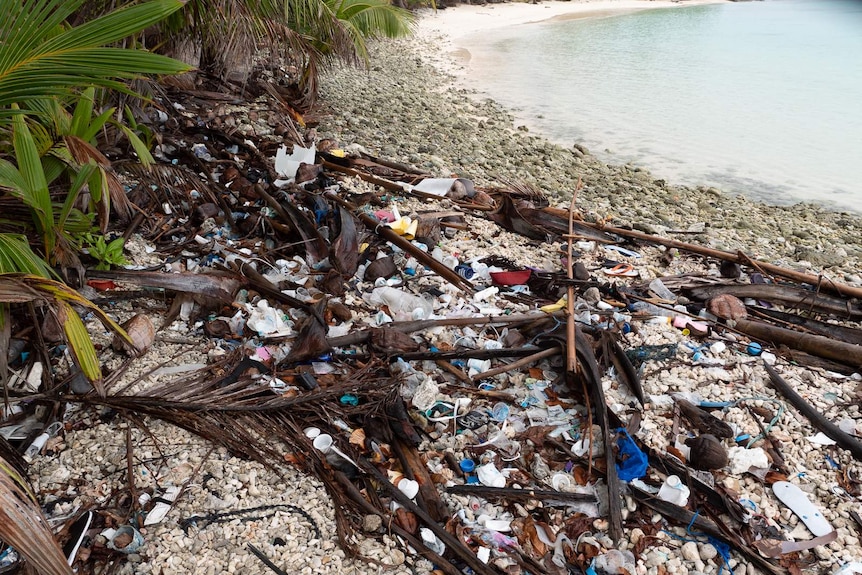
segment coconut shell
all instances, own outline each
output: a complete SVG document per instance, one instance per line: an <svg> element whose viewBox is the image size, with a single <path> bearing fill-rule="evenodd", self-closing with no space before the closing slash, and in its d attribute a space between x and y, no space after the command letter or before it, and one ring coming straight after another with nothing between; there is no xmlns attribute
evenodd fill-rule
<svg viewBox="0 0 862 575"><path fill-rule="evenodd" d="M387 279L395 275L398 270L392 258L388 256L374 260L368 265L365 271L364 278L365 281L373 283L379 278Z"/></svg>
<svg viewBox="0 0 862 575"><path fill-rule="evenodd" d="M708 434L704 434L696 437L687 439L685 443L690 449L690 454L688 463L692 468L700 470L711 470L720 469L728 465L729 461L726 450L716 437Z"/></svg>
<svg viewBox="0 0 862 575"><path fill-rule="evenodd" d="M728 320L735 320L747 318L747 309L741 300L734 296L727 294L721 294L709 300L707 307L708 311L717 317Z"/></svg>
<svg viewBox="0 0 862 575"><path fill-rule="evenodd" d="M137 314L124 323L122 326L131 339L133 345L130 347L127 342L118 336L115 336L112 343L112 347L117 351L124 351L136 354L142 354L153 344L155 337L155 328L151 320L147 315L141 314Z"/></svg>

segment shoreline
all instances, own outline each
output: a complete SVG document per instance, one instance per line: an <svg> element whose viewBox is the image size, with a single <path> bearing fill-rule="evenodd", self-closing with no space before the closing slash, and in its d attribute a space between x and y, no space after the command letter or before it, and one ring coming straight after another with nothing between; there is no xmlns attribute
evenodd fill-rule
<svg viewBox="0 0 862 575"><path fill-rule="evenodd" d="M435 17L436 26L421 23L415 38L372 44L372 63L369 71L338 68L325 75L321 84L322 102L331 106L331 116L322 120L319 132L342 142L368 148L370 153L445 176L456 174L473 179L479 185L494 185L503 180L522 180L543 190L552 200L566 205L579 175L585 184L579 195L579 206L590 218L612 218L618 223L655 234L673 230L705 229L704 244L719 249L742 250L777 263L862 285L859 269L862 258L862 214L837 211L818 204L772 205L705 186L693 187L654 177L646 167L605 163L582 146L565 147L515 125L516 115L468 83L457 69L465 64L453 60L454 34L473 29L483 10L522 15L545 9L542 4L495 5L489 6L460 6L448 9L447 21L457 19L461 13L470 16L451 33L439 30L440 16ZM608 6L630 6L629 2L552 3L573 13ZM495 16L497 23L512 22L512 17Z"/></svg>
<svg viewBox="0 0 862 575"><path fill-rule="evenodd" d="M616 16L647 10L666 9L726 3L732 0L550 0L534 4L525 2L506 2L482 5L465 5L435 10L425 9L420 11L415 32L417 37L424 40L434 40L450 47L450 55L461 61L462 66L439 57L435 64L446 72L461 78L468 78L470 71L468 64L474 61L474 55L481 49L476 43L468 41L480 32L491 32L511 27L531 25L547 22Z"/></svg>
<svg viewBox="0 0 862 575"><path fill-rule="evenodd" d="M519 98L515 80L507 74L508 81L497 78L500 68L509 69L501 62L497 41L511 37L542 33L543 26L566 20L596 19L648 11L726 4L731 0L695 0L688 2L673 2L662 0L605 0L578 2L552 1L533 5L519 2L479 6L460 6L437 12L425 11L417 24L417 37L442 47L429 61L444 73L454 76L456 82L480 82L476 87L481 96L504 102L503 106L515 117L517 126L564 147L587 144L604 163L627 164L652 171L660 178L693 187L707 186L745 195L755 201L763 201L770 205L789 207L799 202L810 202L831 211L844 211L862 217L862 207L846 199L846 195L830 195L828 185L809 194L804 186L795 181L794 174L777 168L786 156L763 158L758 163L740 164L739 171L726 162L717 168L707 160L668 146L646 149L631 144L637 140L612 116L608 119L612 127L610 136L601 130L602 118L594 114L585 124L572 125L562 121L563 131L553 121L559 109L540 105L534 96ZM492 85L509 87L496 94L486 88ZM552 92L550 97L559 100L560 96ZM817 172L805 182L811 183Z"/></svg>
<svg viewBox="0 0 862 575"><path fill-rule="evenodd" d="M731 0L688 0L684 1L664 0L551 0L535 4L524 2L505 2L497 4L475 5L464 5L432 11L428 9L421 11L417 27L417 35L446 33L456 43L477 32L486 32L511 26L533 24L553 20L564 20L601 17L624 14L644 10L696 6L729 2Z"/></svg>

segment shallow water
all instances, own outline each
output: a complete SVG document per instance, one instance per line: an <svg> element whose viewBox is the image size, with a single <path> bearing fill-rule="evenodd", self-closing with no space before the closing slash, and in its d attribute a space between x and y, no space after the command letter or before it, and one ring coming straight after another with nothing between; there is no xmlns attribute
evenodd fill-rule
<svg viewBox="0 0 862 575"><path fill-rule="evenodd" d="M771 0L651 10L602 18L554 21L513 27L466 41L475 60L471 80L542 134L565 145L580 141L609 162L632 162L673 183L706 184L776 204L813 201L839 209L862 210L862 2L848 0Z"/></svg>

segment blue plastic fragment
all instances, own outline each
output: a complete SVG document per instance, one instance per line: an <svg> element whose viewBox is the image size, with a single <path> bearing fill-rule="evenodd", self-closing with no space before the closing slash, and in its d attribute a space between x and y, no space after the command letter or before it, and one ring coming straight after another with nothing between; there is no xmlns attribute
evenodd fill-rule
<svg viewBox="0 0 862 575"><path fill-rule="evenodd" d="M697 406L708 409L711 408L721 408L728 407L734 404L734 402L728 401L719 402L705 401L701 401Z"/></svg>
<svg viewBox="0 0 862 575"><path fill-rule="evenodd" d="M629 481L643 477L646 473L648 468L648 459L646 454L640 450L634 440L624 428L620 428L615 431L619 434L617 439L618 453L618 459L621 463L616 464L619 478L624 481Z"/></svg>
<svg viewBox="0 0 862 575"><path fill-rule="evenodd" d="M346 394L341 396L339 400L341 404L346 405L357 406L359 402L358 396L351 394Z"/></svg>

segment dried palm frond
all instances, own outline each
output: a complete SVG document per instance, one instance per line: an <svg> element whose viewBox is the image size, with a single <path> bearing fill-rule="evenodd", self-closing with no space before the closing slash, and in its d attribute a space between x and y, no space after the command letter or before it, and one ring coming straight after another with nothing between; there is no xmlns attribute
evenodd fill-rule
<svg viewBox="0 0 862 575"><path fill-rule="evenodd" d="M148 168L136 162L130 161L119 161L114 164L117 171L123 173L128 173L144 184L154 184L165 189L169 192L177 188L185 192L195 189L201 192L207 191L212 192L208 185L194 172L183 166L160 163L152 165Z"/></svg>
<svg viewBox="0 0 862 575"><path fill-rule="evenodd" d="M66 135L64 139L65 144L75 162L79 165L85 165L92 161L96 163L99 169L99 176L101 180L101 189L108 192L109 203L113 210L123 220L130 218L132 210L130 202L126 195L123 187L113 172L110 160L94 146L88 142L74 135ZM100 213L106 226L107 222L107 214Z"/></svg>
<svg viewBox="0 0 862 575"><path fill-rule="evenodd" d="M505 187L496 191L506 194L514 199L525 199L533 203L535 207L541 208L549 205L548 199L542 190L532 183L512 181L511 180L501 179Z"/></svg>
<svg viewBox="0 0 862 575"><path fill-rule="evenodd" d="M15 548L26 560L31 567L43 575L71 575L72 571L44 516L32 491L23 476L4 460L0 458L0 539Z"/></svg>
<svg viewBox="0 0 862 575"><path fill-rule="evenodd" d="M128 334L101 309L74 290L59 282L32 275L16 274L0 274L0 303L6 304L23 303L31 303L47 306L62 327L71 352L86 377L91 381L98 392L103 395L104 391L101 382L101 368L92 342L84 324L72 305L81 306L94 313L99 320L109 329L131 344Z"/></svg>

